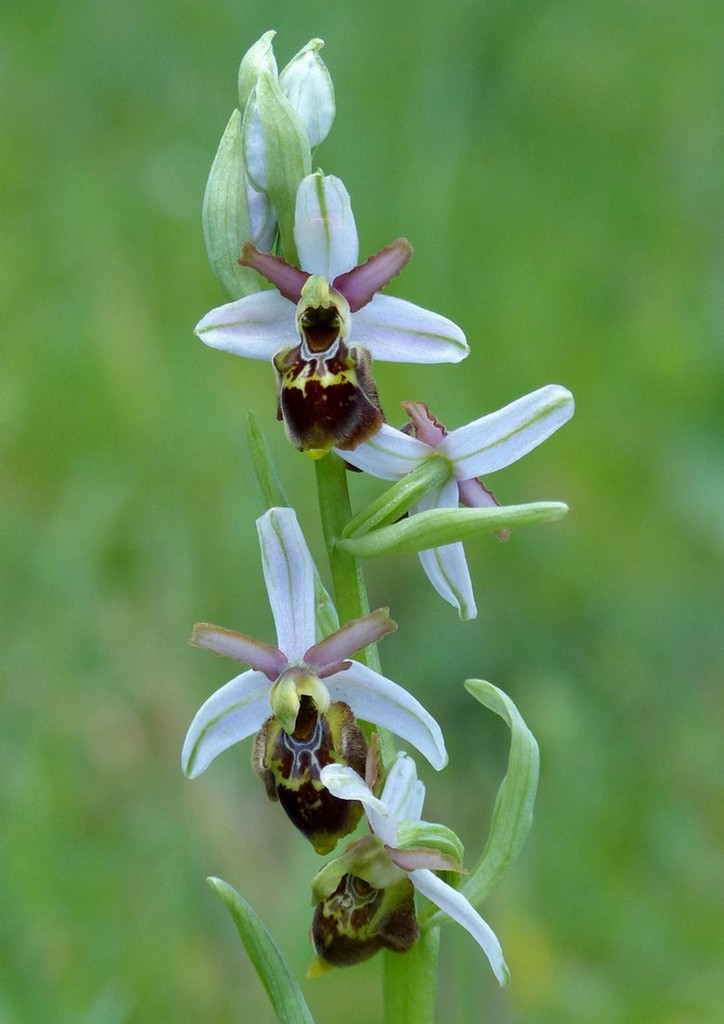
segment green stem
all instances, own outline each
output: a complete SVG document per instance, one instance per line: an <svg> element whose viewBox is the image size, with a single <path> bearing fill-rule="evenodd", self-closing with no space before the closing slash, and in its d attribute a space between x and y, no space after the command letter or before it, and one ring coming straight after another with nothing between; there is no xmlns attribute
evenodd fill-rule
<svg viewBox="0 0 724 1024"><path fill-rule="evenodd" d="M433 927L422 932L418 941L408 953L385 952L384 988L385 992L385 1024L435 1024L435 1002L439 945L439 927Z"/></svg>
<svg viewBox="0 0 724 1024"><path fill-rule="evenodd" d="M318 498L323 534L327 550L332 578L334 596L341 624L369 613L369 606L361 563L358 559L337 547L337 543L351 517L351 510L344 461L331 451L315 462ZM365 662L369 665L369 658L365 658ZM369 655L373 648L368 648Z"/></svg>

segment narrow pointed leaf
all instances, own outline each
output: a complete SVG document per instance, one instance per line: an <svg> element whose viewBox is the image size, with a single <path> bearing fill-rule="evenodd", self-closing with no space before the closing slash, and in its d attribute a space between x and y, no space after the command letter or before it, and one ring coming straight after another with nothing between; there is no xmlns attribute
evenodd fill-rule
<svg viewBox="0 0 724 1024"><path fill-rule="evenodd" d="M343 537L361 537L373 530L392 523L401 517L427 493L444 482L450 474L449 465L442 459L431 457L426 459L380 496L354 516L343 532ZM341 453L343 458L349 453Z"/></svg>
<svg viewBox="0 0 724 1024"><path fill-rule="evenodd" d="M507 773L499 789L494 807L489 838L482 854L463 887L464 894L475 906L480 904L517 856L525 841L531 826L538 782L539 766L539 752L537 742L523 720L515 705L505 693L491 684L482 680L470 679L465 682L466 689L481 703L499 715L512 731Z"/></svg>
<svg viewBox="0 0 724 1024"><path fill-rule="evenodd" d="M559 519L567 512L567 505L557 502L540 502L521 505L497 506L492 508L434 509L418 513L401 522L375 530L359 538L338 540L337 546L357 557L366 557L414 552L464 540L477 534L490 532Z"/></svg>
<svg viewBox="0 0 724 1024"><path fill-rule="evenodd" d="M222 879L211 877L207 879L210 886L222 900L231 914L247 953L269 997L280 1024L315 1024L304 998L303 994L281 952L257 914L236 890Z"/></svg>
<svg viewBox="0 0 724 1024"><path fill-rule="evenodd" d="M202 208L202 224L209 262L215 275L230 298L237 299L260 290L262 286L261 280L255 271L239 266L237 260L243 245L252 235L247 200L247 182L243 163L241 133L241 116L239 110L234 110L222 137L209 173Z"/></svg>
<svg viewBox="0 0 724 1024"><path fill-rule="evenodd" d="M271 457L267 443L257 416L253 412L249 412L247 419L248 440L254 473L261 492L265 510L274 507L287 507L289 503L286 498L275 466Z"/></svg>

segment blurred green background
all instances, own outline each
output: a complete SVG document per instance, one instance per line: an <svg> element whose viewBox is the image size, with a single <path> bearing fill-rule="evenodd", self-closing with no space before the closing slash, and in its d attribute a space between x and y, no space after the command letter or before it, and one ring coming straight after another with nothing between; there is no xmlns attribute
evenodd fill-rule
<svg viewBox="0 0 724 1024"><path fill-rule="evenodd" d="M381 647L386 674L414 687L445 728L452 763L440 777L427 770L427 816L457 828L473 858L481 846L507 752L503 724L471 702L460 685L466 676L486 677L511 693L542 745L542 777L536 825L523 855L484 910L506 948L513 983L502 993L468 935L446 928L440 978L440 1021L516 1024L716 1024L724 1006L722 692L722 358L724 7L714 0L686 5L670 0L506 0L337 4L77 0L56 6L31 0L3 9L0 54L3 86L2 237L3 609L6 669L0 725L0 1020L5 1024L147 1024L273 1020L266 998L205 875L218 873L243 891L266 921L301 979L308 963L308 884L318 860L269 804L249 765L249 742L229 752L191 784L177 766L183 734L199 703L235 670L186 645L191 623L204 618L272 639L272 625L262 588L254 519L262 511L245 446L246 411L260 416L287 487L318 555L312 466L286 446L275 419L271 369L206 349L191 334L197 319L223 298L206 264L198 216L208 167L233 104L238 58L263 31L274 26L281 66L310 36L321 35L337 91L338 121L316 160L345 181L353 201L365 255L404 233L417 256L390 290L455 318L471 340L471 356L456 368L378 366L377 381L390 419L403 399L426 399L443 422L455 426L552 381L576 392L577 417L545 446L490 482L501 500L565 499L572 511L561 523L519 531L506 546L488 537L467 544L481 615L466 625L433 594L413 556L368 565L372 605L389 604L401 630ZM302 984L319 1024L380 1020L380 962ZM355 503L379 485L355 478Z"/></svg>

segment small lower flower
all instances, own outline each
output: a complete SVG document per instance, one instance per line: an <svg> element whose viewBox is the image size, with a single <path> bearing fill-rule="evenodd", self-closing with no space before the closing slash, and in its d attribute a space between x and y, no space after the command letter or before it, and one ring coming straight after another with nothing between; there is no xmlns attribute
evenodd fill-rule
<svg viewBox="0 0 724 1024"><path fill-rule="evenodd" d="M409 951L419 937L419 925L416 917L413 885L406 877L391 883L384 888L376 888L358 876L349 873L343 875L336 889L318 903L315 909L310 934L318 960L310 971L311 976L319 975L327 968L353 966L366 960L385 948L400 953Z"/></svg>
<svg viewBox="0 0 724 1024"><path fill-rule="evenodd" d="M462 872L455 844L460 842L447 828L420 821L425 792L423 783L417 779L415 763L405 752L400 752L388 775L380 798L376 797L368 784L351 768L335 764L322 769L321 780L337 798L363 803L372 834L348 845L343 854L324 866L311 885L316 906L311 936L317 959L312 965L311 974L321 973L325 966L343 966L364 960L382 948L392 948L389 935L402 934L401 948L410 948L417 936L409 918L403 881L410 884L469 932L483 949L500 984L506 984L509 974L498 939L462 893L438 876L435 871ZM364 899L357 902L350 897L361 890L348 879L352 878L364 883ZM405 921L405 928L397 934L393 913L398 912Z"/></svg>
<svg viewBox="0 0 724 1024"><path fill-rule="evenodd" d="M339 837L352 831L360 815L357 809L350 812L320 781L321 770L331 764L365 765L366 744L354 716L386 728L414 744L435 768L441 769L448 760L440 727L419 702L402 687L349 657L397 628L384 608L350 622L316 643L314 565L292 508L272 508L257 521L266 586L276 627L278 648L240 633L209 624L196 625L191 643L249 664L251 668L231 680L203 704L189 728L182 751L182 768L189 777L196 777L226 748L259 731L253 759L271 797L279 800L297 827L307 834L320 853L330 852Z"/></svg>

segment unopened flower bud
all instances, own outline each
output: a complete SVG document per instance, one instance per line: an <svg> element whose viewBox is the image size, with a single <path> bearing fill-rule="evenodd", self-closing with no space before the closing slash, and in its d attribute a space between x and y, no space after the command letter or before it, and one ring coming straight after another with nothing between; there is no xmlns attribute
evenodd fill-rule
<svg viewBox="0 0 724 1024"><path fill-rule="evenodd" d="M276 34L274 30L269 30L245 53L240 64L238 75L239 110L244 111L252 91L256 84L260 73L265 70L277 74L277 65L272 46L272 41Z"/></svg>
<svg viewBox="0 0 724 1024"><path fill-rule="evenodd" d="M312 39L289 63L279 75L279 85L305 126L311 148L315 147L324 140L330 131L335 115L334 91L331 77L318 52L324 44L321 39Z"/></svg>

